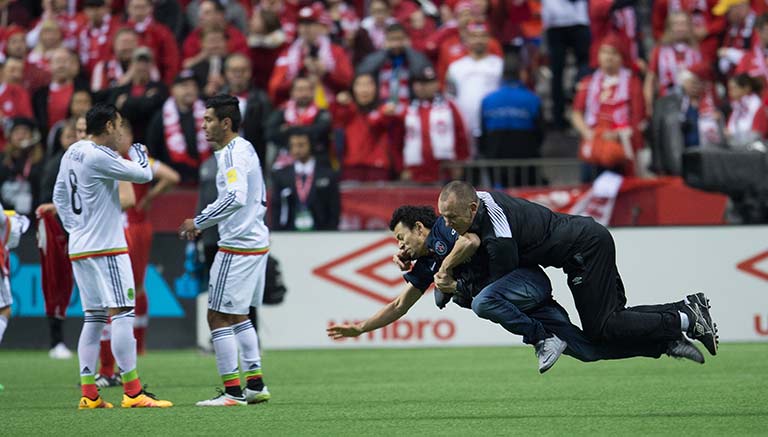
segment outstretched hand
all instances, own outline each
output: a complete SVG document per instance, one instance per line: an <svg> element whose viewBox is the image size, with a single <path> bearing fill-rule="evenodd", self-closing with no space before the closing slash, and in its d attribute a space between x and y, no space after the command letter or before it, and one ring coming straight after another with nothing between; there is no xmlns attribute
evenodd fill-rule
<svg viewBox="0 0 768 437"><path fill-rule="evenodd" d="M412 266L412 262L405 254L401 249L393 256L393 261L401 271L410 271Z"/></svg>
<svg viewBox="0 0 768 437"><path fill-rule="evenodd" d="M340 339L346 337L356 337L362 334L363 332L359 325L346 324L342 325L336 325L334 324L326 329L327 336L335 340Z"/></svg>

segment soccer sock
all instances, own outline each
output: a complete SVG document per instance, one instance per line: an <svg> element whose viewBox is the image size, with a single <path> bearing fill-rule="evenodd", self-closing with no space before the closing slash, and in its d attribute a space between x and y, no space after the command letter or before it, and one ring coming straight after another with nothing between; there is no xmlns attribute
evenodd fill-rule
<svg viewBox="0 0 768 437"><path fill-rule="evenodd" d="M258 337L251 320L247 320L232 326L233 331L240 351L241 367L245 375L247 387L250 389L259 391L263 389L260 349Z"/></svg>
<svg viewBox="0 0 768 437"><path fill-rule="evenodd" d="M143 355L145 351L145 334L148 323L148 302L146 292L136 293L135 306L134 334L137 344L137 355Z"/></svg>
<svg viewBox="0 0 768 437"><path fill-rule="evenodd" d="M8 319L5 315L0 315L0 342L2 342L3 336L5 331L8 324Z"/></svg>
<svg viewBox="0 0 768 437"><path fill-rule="evenodd" d="M63 319L53 316L48 317L51 342L51 348L53 348L58 344L63 342Z"/></svg>
<svg viewBox="0 0 768 437"><path fill-rule="evenodd" d="M133 336L133 331L134 311L130 310L119 314L112 317L112 351L121 372L123 386L125 394L129 396L134 397L140 393L142 389L136 368L136 342Z"/></svg>
<svg viewBox="0 0 768 437"><path fill-rule="evenodd" d="M685 312L679 311L678 311L681 321L681 328L683 332L685 332L689 329L690 323L689 317L688 316Z"/></svg>
<svg viewBox="0 0 768 437"><path fill-rule="evenodd" d="M78 354L82 395L93 400L98 398L99 394L95 382L95 372L99 351L99 343L102 331L107 321L107 315L105 311L90 311L85 314L84 321L78 344Z"/></svg>
<svg viewBox="0 0 768 437"><path fill-rule="evenodd" d="M111 349L111 323L108 322L102 331L100 343L100 367L99 374L105 377L109 377L110 378L114 376L115 359Z"/></svg>
<svg viewBox="0 0 768 437"><path fill-rule="evenodd" d="M211 331L212 340L215 353L218 372L221 376L225 389L226 393L236 397L241 397L242 393L238 364L238 358L237 343L235 339L232 327L225 327Z"/></svg>

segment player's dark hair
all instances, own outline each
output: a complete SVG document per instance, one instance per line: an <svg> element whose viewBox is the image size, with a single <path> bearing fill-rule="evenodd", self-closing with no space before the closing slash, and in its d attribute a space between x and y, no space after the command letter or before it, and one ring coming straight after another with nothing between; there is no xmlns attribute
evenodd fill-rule
<svg viewBox="0 0 768 437"><path fill-rule="evenodd" d="M231 128L232 132L237 132L239 129L241 121L241 116L239 106L239 102L237 98L230 95L221 94L210 98L206 101L206 108L210 108L214 110L214 115L221 121L228 117L231 121Z"/></svg>
<svg viewBox="0 0 768 437"><path fill-rule="evenodd" d="M100 135L106 132L106 127L108 122L116 124L119 112L115 106L111 104L97 103L86 113L86 134L91 135Z"/></svg>
<svg viewBox="0 0 768 437"><path fill-rule="evenodd" d="M761 80L752 77L746 73L742 73L737 75L730 78L735 83L741 88L748 88L751 93L760 94L763 88L763 85Z"/></svg>
<svg viewBox="0 0 768 437"><path fill-rule="evenodd" d="M286 131L285 138L289 141L291 137L298 136L302 137L306 136L311 145L312 141L312 134L311 130L307 127L303 126L292 126Z"/></svg>
<svg viewBox="0 0 768 437"><path fill-rule="evenodd" d="M431 229L437 220L437 215L433 207L429 206L421 206L405 205L398 208L393 212L389 227L393 232L398 223L401 223L409 229L413 229L417 222L421 222L426 228Z"/></svg>
<svg viewBox="0 0 768 437"><path fill-rule="evenodd" d="M475 188L469 183L462 181L452 181L444 186L440 194L440 200L444 200L451 194L455 195L458 201L465 204L469 204L478 200Z"/></svg>

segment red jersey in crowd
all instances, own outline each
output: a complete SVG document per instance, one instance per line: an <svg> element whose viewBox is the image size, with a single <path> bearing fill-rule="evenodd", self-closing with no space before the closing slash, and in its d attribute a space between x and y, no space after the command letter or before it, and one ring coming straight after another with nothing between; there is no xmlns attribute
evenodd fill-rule
<svg viewBox="0 0 768 437"><path fill-rule="evenodd" d="M52 83L49 86L48 105L47 103L48 126L46 126L46 130L50 130L56 122L66 119L68 115L71 98L74 93L74 82L69 82L64 84Z"/></svg>
<svg viewBox="0 0 768 437"><path fill-rule="evenodd" d="M33 118L30 96L25 89L18 85L5 83L0 83L0 122L18 117ZM6 141L4 134L4 129L0 129L0 152L4 149Z"/></svg>
<svg viewBox="0 0 768 437"><path fill-rule="evenodd" d="M154 55L156 64L160 72L163 82L167 85L171 85L179 70L181 62L178 45L173 34L164 24L156 22L152 17L147 17L144 21L137 23L129 20L125 23L134 29L139 34L139 44L150 48Z"/></svg>
<svg viewBox="0 0 768 437"><path fill-rule="evenodd" d="M410 173L410 180L415 182L426 183L441 181L440 166L441 161L459 161L466 160L469 156L469 150L465 127L460 114L454 103L438 95L434 100L414 100L406 111L402 119L405 129L405 135L402 155L404 169Z"/></svg>
<svg viewBox="0 0 768 437"><path fill-rule="evenodd" d="M240 53L248 56L248 51L247 40L243 34L234 26L230 24L226 29L227 45L228 53ZM195 56L200 53L202 46L202 29L198 27L191 32L184 41L182 49L182 59L187 59Z"/></svg>
<svg viewBox="0 0 768 437"><path fill-rule="evenodd" d="M105 15L100 26L96 27L91 27L88 23L78 31L78 52L81 63L86 71L90 75L98 62L111 56L113 38L118 28L119 23L109 15Z"/></svg>
<svg viewBox="0 0 768 437"><path fill-rule="evenodd" d="M359 175L367 169L372 169L378 177L370 178L365 180L385 180L389 179L388 175L394 172L399 173L402 167L402 159L397 138L402 138L402 129L394 128L400 124L395 118L386 116L378 108L367 113L357 109L354 103L342 104L334 103L329 107L335 126L344 128L345 136L345 144L344 155L342 159L343 179L363 180Z"/></svg>
<svg viewBox="0 0 768 437"><path fill-rule="evenodd" d="M573 110L583 113L585 122L592 130L604 130L613 131L623 129L628 129L632 130L631 139L632 148L636 151L642 148L643 140L640 128L645 116L645 107L640 80L628 68L622 68L616 76L607 76L600 70L585 78L579 83L576 96L573 105ZM624 176L633 176L633 165L626 165Z"/></svg>

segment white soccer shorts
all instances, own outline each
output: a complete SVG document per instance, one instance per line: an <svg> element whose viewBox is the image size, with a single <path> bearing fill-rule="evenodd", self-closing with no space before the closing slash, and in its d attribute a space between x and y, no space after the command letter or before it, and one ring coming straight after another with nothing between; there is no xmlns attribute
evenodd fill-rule
<svg viewBox="0 0 768 437"><path fill-rule="evenodd" d="M135 307L135 287L129 254L114 255L93 257L72 261L74 277L79 289L82 306L84 310L96 310L108 308L129 307Z"/></svg>
<svg viewBox="0 0 768 437"><path fill-rule="evenodd" d="M4 308L12 305L13 301L9 280L7 277L2 277L0 280L0 308Z"/></svg>
<svg viewBox="0 0 768 437"><path fill-rule="evenodd" d="M227 314L245 315L249 314L249 306L260 307L264 293L266 269L268 257L267 253L242 255L219 250L216 254L210 272L208 303L208 309Z"/></svg>

